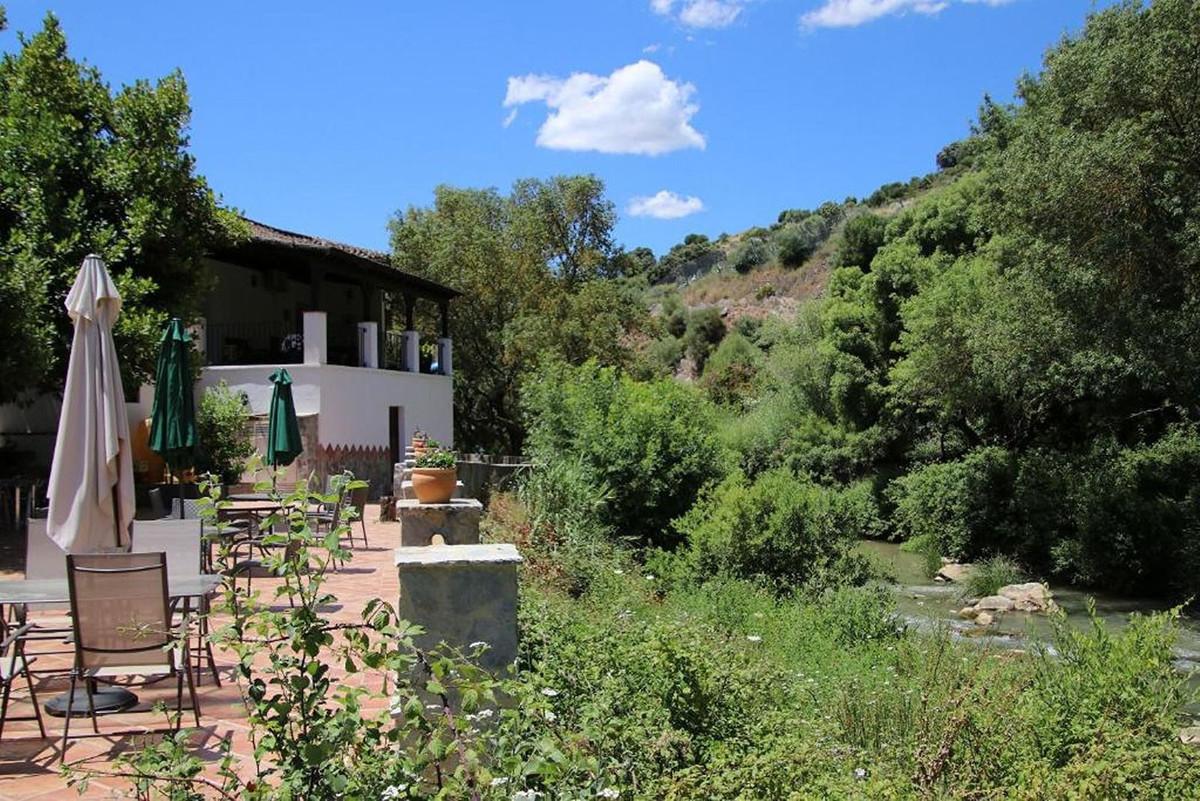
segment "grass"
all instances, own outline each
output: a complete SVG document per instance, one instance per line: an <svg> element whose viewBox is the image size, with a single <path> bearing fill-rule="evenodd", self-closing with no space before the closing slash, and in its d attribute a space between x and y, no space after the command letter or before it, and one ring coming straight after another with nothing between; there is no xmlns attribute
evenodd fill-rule
<svg viewBox="0 0 1200 801"><path fill-rule="evenodd" d="M978 598L997 594L1002 587L1024 581L1026 575L1018 564L1006 556L996 555L978 562L965 578L964 585L965 594L969 597Z"/></svg>

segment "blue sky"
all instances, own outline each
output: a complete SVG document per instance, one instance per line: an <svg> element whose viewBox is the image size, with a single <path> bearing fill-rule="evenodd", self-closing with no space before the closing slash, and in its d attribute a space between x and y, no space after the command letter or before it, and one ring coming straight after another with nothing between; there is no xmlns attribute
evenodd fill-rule
<svg viewBox="0 0 1200 801"><path fill-rule="evenodd" d="M780 210L866 194L882 183L930 171L938 148L964 134L984 92L1007 100L1020 73L1037 69L1043 52L1066 32L1079 30L1091 0L560 0L453 2L116 2L7 0L9 30L0 34L0 49L15 49L17 31L34 32L48 9L60 16L74 56L96 65L113 86L182 69L193 103L192 146L199 168L225 202L268 224L383 249L387 246L386 222L395 209L430 203L436 184L507 188L516 178L591 171L601 177L620 212L618 239L628 246L649 245L659 254L693 230L713 236L771 222Z"/></svg>

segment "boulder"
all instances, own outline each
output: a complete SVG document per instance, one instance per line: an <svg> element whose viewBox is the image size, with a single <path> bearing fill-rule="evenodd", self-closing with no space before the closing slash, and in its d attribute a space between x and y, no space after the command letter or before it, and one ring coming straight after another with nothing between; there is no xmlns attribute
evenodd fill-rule
<svg viewBox="0 0 1200 801"><path fill-rule="evenodd" d="M1180 734L1180 738L1181 742L1187 745L1200 746L1200 726L1191 726L1181 729Z"/></svg>
<svg viewBox="0 0 1200 801"><path fill-rule="evenodd" d="M935 577L935 581L948 582L963 582L974 566L963 563L950 562L942 565Z"/></svg>
<svg viewBox="0 0 1200 801"><path fill-rule="evenodd" d="M985 597L979 600L974 606L975 612L989 611L998 612L1013 611L1016 607L1015 603L1011 598L1001 595L994 595Z"/></svg>
<svg viewBox="0 0 1200 801"><path fill-rule="evenodd" d="M979 626L984 627L992 625L995 621L995 618L991 612L983 611L978 614L975 618L975 623Z"/></svg>
<svg viewBox="0 0 1200 801"><path fill-rule="evenodd" d="M999 589L999 596L1012 600L1013 608L1019 611L1030 612L1050 612L1056 609L1049 588L1044 584L1037 582L1029 582L1020 584L1008 585Z"/></svg>

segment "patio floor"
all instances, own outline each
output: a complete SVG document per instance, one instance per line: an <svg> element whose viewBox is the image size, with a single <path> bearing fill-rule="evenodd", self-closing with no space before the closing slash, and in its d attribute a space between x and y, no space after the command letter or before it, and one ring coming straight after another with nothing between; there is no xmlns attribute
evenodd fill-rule
<svg viewBox="0 0 1200 801"><path fill-rule="evenodd" d="M0 801L83 797L87 799L132 798L130 784L121 778L94 778L85 794L77 796L60 775L62 719L44 715L48 739L40 739L35 721L7 721L0 744ZM399 526L395 523L378 521L378 505L369 505L365 511L370 548L362 548L360 537L352 560L330 576L326 587L339 599L328 613L332 621L357 622L366 601L377 596L395 601L399 587L391 553L399 544ZM233 656L219 650L215 654L222 685L219 689L206 671L200 676L197 688L201 709L201 725L192 742L215 761L219 743L228 739L243 771L252 772L251 746L248 742L245 710L232 674ZM88 718L74 718L66 756L68 763L99 770L106 770L114 756L158 735L148 732L166 726L164 717L153 714L126 713L100 717L100 736L93 733ZM42 655L33 666L35 673L35 688L42 703L68 688L65 672L70 655ZM154 687L136 688L142 710L161 698L173 709L175 681L167 680ZM23 680L15 682L8 715L24 716L33 714ZM30 657L50 648L61 649L62 643L36 643L29 646ZM254 578L254 586L269 598L268 587L274 580ZM22 573L0 570L0 578L20 578ZM195 723L190 711L185 711L183 721L185 728Z"/></svg>

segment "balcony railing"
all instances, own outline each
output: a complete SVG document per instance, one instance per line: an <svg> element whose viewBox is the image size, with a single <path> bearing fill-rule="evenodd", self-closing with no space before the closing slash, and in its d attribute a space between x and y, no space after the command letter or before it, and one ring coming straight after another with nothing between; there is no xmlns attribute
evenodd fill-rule
<svg viewBox="0 0 1200 801"><path fill-rule="evenodd" d="M294 326L281 322L213 323L207 325L205 334L207 364L214 365L293 364L303 362L303 335Z"/></svg>

